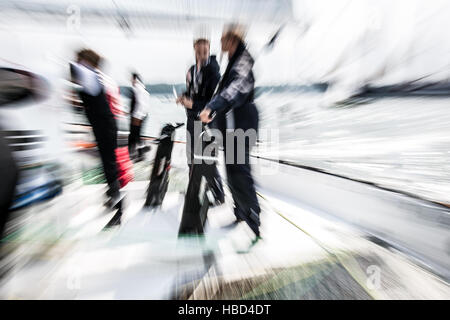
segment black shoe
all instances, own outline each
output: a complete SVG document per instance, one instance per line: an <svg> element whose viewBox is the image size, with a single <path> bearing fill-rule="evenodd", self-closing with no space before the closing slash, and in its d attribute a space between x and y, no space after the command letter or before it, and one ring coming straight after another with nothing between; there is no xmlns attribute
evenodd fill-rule
<svg viewBox="0 0 450 320"><path fill-rule="evenodd" d="M255 234L255 235L257 238L261 236L260 235L259 229L260 223L259 212L256 211L252 209L250 209L250 213L248 217L247 223L250 228Z"/></svg>
<svg viewBox="0 0 450 320"><path fill-rule="evenodd" d="M261 240L262 240L262 237L258 235L259 236L257 236L252 240L250 248L254 246Z"/></svg>
<svg viewBox="0 0 450 320"><path fill-rule="evenodd" d="M117 211L117 212L107 224L103 229L105 231L116 226L120 226L121 224L122 211L120 210Z"/></svg>
<svg viewBox="0 0 450 320"><path fill-rule="evenodd" d="M119 192L119 193L115 195L110 197L104 204L104 206L111 210L114 209L119 209L121 204L122 199L123 201L124 196L123 194Z"/></svg>
<svg viewBox="0 0 450 320"><path fill-rule="evenodd" d="M260 238L260 234L259 227L257 224L252 221L248 221L247 223L249 227L254 233L256 237L256 238Z"/></svg>
<svg viewBox="0 0 450 320"><path fill-rule="evenodd" d="M261 238L259 235L252 239L249 245L246 249L237 250L236 252L239 254L244 254L249 253L252 248L261 240L262 240L262 236Z"/></svg>

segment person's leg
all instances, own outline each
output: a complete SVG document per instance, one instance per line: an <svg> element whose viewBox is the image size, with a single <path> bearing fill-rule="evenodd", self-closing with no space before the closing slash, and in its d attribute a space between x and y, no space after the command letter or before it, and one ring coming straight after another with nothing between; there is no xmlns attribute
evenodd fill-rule
<svg viewBox="0 0 450 320"><path fill-rule="evenodd" d="M244 148L239 149L237 140L235 138L234 149L234 157L227 159L225 150L227 178L228 182L235 206L235 213L237 220L244 220L254 232L259 237L259 228L260 222L259 217L260 209L254 185L254 181L251 173L251 169L249 161L249 157L250 147L248 141L245 141ZM237 151L244 152L244 163L239 163Z"/></svg>
<svg viewBox="0 0 450 320"><path fill-rule="evenodd" d="M210 189L213 194L215 201L214 205L219 205L225 203L225 196L221 177L217 167L217 162L209 163L211 162L206 161L205 164L206 178ZM210 156L217 158L219 156L217 147L221 145L222 141L216 137L212 136L211 142L203 142L203 151L208 149L212 151Z"/></svg>
<svg viewBox="0 0 450 320"><path fill-rule="evenodd" d="M118 180L118 171L115 150L117 146L117 132L115 126L111 125L101 127L96 129L96 136L98 148L100 155L104 171L105 177L107 181L109 189L106 194L110 197L115 197L119 195L120 184Z"/></svg>
<svg viewBox="0 0 450 320"><path fill-rule="evenodd" d="M137 144L136 136L138 129L136 125L131 124L130 126L130 130L128 142L129 153L131 157L133 155L136 149L136 142Z"/></svg>
<svg viewBox="0 0 450 320"><path fill-rule="evenodd" d="M203 197L199 193L201 188L202 180L202 167L198 166L192 166L192 170L190 176L188 187L186 192L182 216L180 223L179 231L179 235L194 234L203 234L203 228L206 217L202 217L201 213L203 205L207 205L206 203L202 203Z"/></svg>
<svg viewBox="0 0 450 320"><path fill-rule="evenodd" d="M219 172L217 168L216 164L209 164L207 169L208 173L206 177L210 189L213 194L215 201L214 205L219 205L224 203L225 202L224 193L222 182Z"/></svg>
<svg viewBox="0 0 450 320"><path fill-rule="evenodd" d="M138 153L138 157L141 158L143 153L142 147L141 144L141 138L142 122L140 125L136 126L136 143L135 143Z"/></svg>
<svg viewBox="0 0 450 320"><path fill-rule="evenodd" d="M131 153L132 137L132 120L130 119L129 129L128 142L128 149L129 153Z"/></svg>
<svg viewBox="0 0 450 320"><path fill-rule="evenodd" d="M144 120L142 120L140 124L135 127L137 127L136 130L136 142L140 147L141 141L141 137L142 129L144 122Z"/></svg>
<svg viewBox="0 0 450 320"><path fill-rule="evenodd" d="M231 164L226 165L228 182L235 206L235 215L238 220L244 220L255 233L259 237L259 227L260 223L259 218L260 209L256 194L256 193L250 167L248 164L241 164L239 165Z"/></svg>
<svg viewBox="0 0 450 320"><path fill-rule="evenodd" d="M194 139L195 141L194 132L194 122L193 120L188 118L187 120L186 127L186 153L187 161L189 169L189 173L191 174L194 158Z"/></svg>

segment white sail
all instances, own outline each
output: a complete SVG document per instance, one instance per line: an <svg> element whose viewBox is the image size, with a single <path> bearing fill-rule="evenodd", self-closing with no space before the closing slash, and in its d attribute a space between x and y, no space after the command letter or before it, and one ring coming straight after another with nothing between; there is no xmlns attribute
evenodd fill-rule
<svg viewBox="0 0 450 320"><path fill-rule="evenodd" d="M347 92L353 92L366 85L384 86L417 81L428 82L448 82L450 67L449 53L450 41L444 31L450 27L450 3L446 1L426 1L422 0L394 1L330 1L305 1L300 5L294 6L296 18L300 20L306 18L311 26L298 43L296 54L305 67L298 70L298 76L312 81L327 82Z"/></svg>

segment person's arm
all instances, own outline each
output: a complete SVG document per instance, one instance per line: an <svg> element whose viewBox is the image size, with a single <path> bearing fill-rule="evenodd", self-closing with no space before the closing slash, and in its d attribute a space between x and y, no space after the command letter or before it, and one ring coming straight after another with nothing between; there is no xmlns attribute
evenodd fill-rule
<svg viewBox="0 0 450 320"><path fill-rule="evenodd" d="M192 84L192 74L191 76L192 71L195 66L195 65L189 68L186 74L186 90L178 97L176 102L181 104L187 109L192 109L193 105L193 102L191 98L190 99L190 95Z"/></svg>
<svg viewBox="0 0 450 320"><path fill-rule="evenodd" d="M192 77L191 75L193 66L191 66L188 70L186 74L186 90L180 95L179 99L183 98L181 97L185 97L188 98L189 97L189 93L191 89L192 81Z"/></svg>
<svg viewBox="0 0 450 320"><path fill-rule="evenodd" d="M97 73L80 64L71 61L70 66L70 70L72 81L82 87L82 91L92 96L96 96L100 93L101 89L101 85L99 81Z"/></svg>
<svg viewBox="0 0 450 320"><path fill-rule="evenodd" d="M131 117L134 112L136 104L136 96L135 92L133 88L131 88L131 93L130 102L129 113Z"/></svg>
<svg viewBox="0 0 450 320"><path fill-rule="evenodd" d="M232 79L228 86L227 86L208 103L205 108L211 110L211 112L220 110L231 107L233 108L243 105L254 88L254 79L252 75L253 59L248 55L242 55L239 59L236 65L230 72L230 78Z"/></svg>
<svg viewBox="0 0 450 320"><path fill-rule="evenodd" d="M192 87L192 76L193 68L195 68L195 64L194 66L191 66L187 72L186 77L186 91L183 92L178 98L176 102L181 104L187 109L188 115L191 109L192 110L194 103L190 96L191 91Z"/></svg>

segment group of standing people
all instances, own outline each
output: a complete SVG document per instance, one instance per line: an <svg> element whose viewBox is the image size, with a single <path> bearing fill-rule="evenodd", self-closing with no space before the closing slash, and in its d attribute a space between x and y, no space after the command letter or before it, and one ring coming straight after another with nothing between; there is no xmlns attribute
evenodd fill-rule
<svg viewBox="0 0 450 320"><path fill-rule="evenodd" d="M106 88L103 84L99 70L102 61L100 56L92 50L85 49L78 52L76 57L76 61L70 63L71 80L80 86L77 92L81 100L88 120L91 125L96 141L102 164L105 177L109 188L106 193L107 199L106 206L113 208L121 201L120 184L118 178L118 169L116 159L117 137L117 128L114 116L107 99Z"/></svg>
<svg viewBox="0 0 450 320"><path fill-rule="evenodd" d="M250 150L253 144L250 140L242 139L233 134L237 130L253 130L256 134L258 127L258 112L254 102L254 86L255 82L252 69L254 62L246 47L244 40L244 31L240 25L231 24L225 27L221 39L221 48L223 53L227 53L229 61L225 73L220 77L220 69L215 56L210 54L210 43L208 39L202 38L194 40L194 47L196 62L188 71L186 77L187 91L176 101L186 107L187 121L187 156L190 170L195 163L195 142L198 138L194 129L195 121L200 121L220 131L224 148L227 179L234 203L235 224L245 222L255 234L257 240L260 236L260 220L259 216L260 210L250 166Z"/></svg>
<svg viewBox="0 0 450 320"><path fill-rule="evenodd" d="M260 222L259 215L260 211L250 167L250 158L251 141L239 139L231 133L238 129L256 131L258 127L258 112L254 102L254 78L252 70L254 62L244 43L244 33L240 25L228 25L224 30L221 39L222 52L227 53L229 60L226 70L221 77L220 68L215 56L210 54L210 41L204 37L194 40L195 63L188 71L186 77L186 92L176 101L186 107L187 123L187 156L190 173L195 162L195 137L194 123L198 121L218 129L222 134L226 165L227 180L234 202L235 224L245 221L258 239ZM114 151L117 146L117 129L114 117L108 104L107 98L99 76L100 56L91 50L83 50L77 53L77 61L70 64L72 80L81 86L79 94L84 106L88 120L92 125L108 186L108 205L114 207L121 199L120 190L117 173L116 157ZM140 143L140 136L142 125L145 120L149 96L139 75L132 74L132 93L130 109L130 131L128 147L132 155L135 151L136 145ZM238 161L239 150L243 150L244 161ZM216 169L215 178L221 180ZM233 143L229 144L231 138ZM232 149L228 150L230 144Z"/></svg>
<svg viewBox="0 0 450 320"><path fill-rule="evenodd" d="M252 141L240 139L230 133L240 129L244 131L258 129L258 112L254 102L254 78L252 70L254 62L246 47L242 30L238 25L230 25L225 28L221 38L222 52L227 53L229 60L224 75L220 76L220 68L215 56L210 54L210 41L204 37L194 40L195 63L188 71L186 78L186 92L176 101L186 107L187 123L187 156L190 173L194 164L196 133L194 129L196 121L218 129L222 133L225 158L227 181L234 203L235 224L245 222L255 234L257 240L260 236L260 209L250 168L250 150L253 145ZM108 92L108 84L100 70L102 59L95 51L84 49L76 53L76 60L70 63L71 81L79 85L77 92L81 100L88 120L92 127L108 187L106 192L107 200L105 205L111 208L117 208L123 197L119 180L119 171L116 155L118 132L114 113L115 107L111 105L119 94L117 87L116 98ZM130 131L128 143L129 153L133 157L137 150L137 159L142 158L142 151L135 147L141 144L141 131L149 108L149 95L139 75L132 73L132 91L130 109ZM17 177L14 162L4 140L0 140L0 149L4 151L0 156L0 164L5 168L11 168L3 180L12 188L2 190L0 199L10 199L0 203L1 212L7 212L10 205ZM6 213L0 216L0 236L6 223ZM244 151L244 161L239 160L239 149ZM221 181L218 171L214 170L214 179Z"/></svg>
<svg viewBox="0 0 450 320"><path fill-rule="evenodd" d="M76 54L76 61L70 63L71 80L79 86L77 92L81 100L88 120L91 125L97 144L105 177L108 185L106 206L113 208L119 203L123 196L120 192L119 173L116 156L117 142L117 127L114 113L105 79L100 70L102 59L97 53L89 49L83 49ZM130 111L130 131L128 145L130 156L134 155L136 151L136 146L141 143L141 129L147 115L149 100L149 95L138 74L132 73L132 89ZM142 157L142 151L138 149L138 158Z"/></svg>

